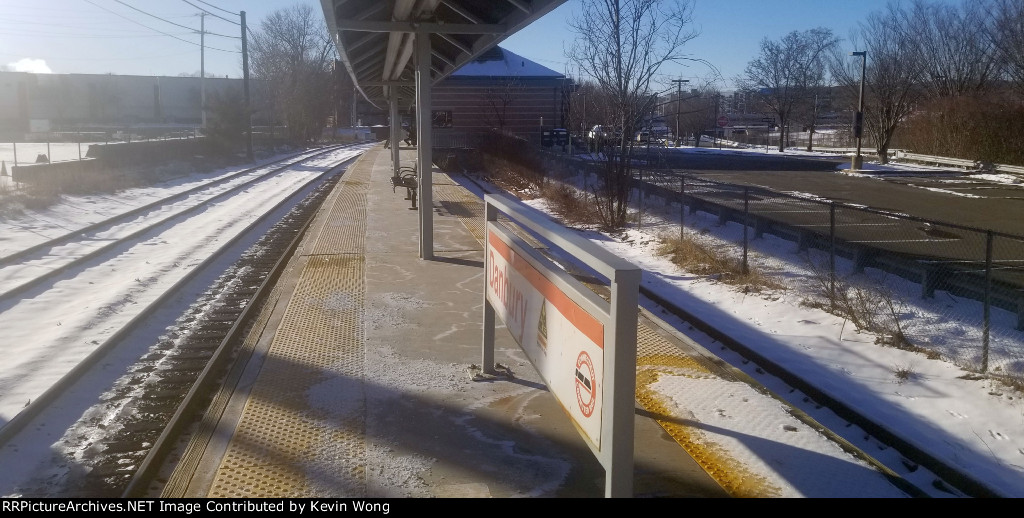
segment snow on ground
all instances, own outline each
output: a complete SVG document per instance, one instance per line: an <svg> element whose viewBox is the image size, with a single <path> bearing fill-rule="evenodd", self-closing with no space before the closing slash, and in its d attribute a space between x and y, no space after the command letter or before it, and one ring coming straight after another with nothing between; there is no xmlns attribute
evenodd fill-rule
<svg viewBox="0 0 1024 518"><path fill-rule="evenodd" d="M842 318L800 304L807 296L793 289L752 295L706 277L686 273L657 253L660 234L678 235L678 204L661 219L655 215L657 207L648 210L641 229L633 228L614 236L591 231L585 233L595 243L643 268L643 284L743 343L848 406L885 424L890 430L948 464L971 475L1004 497L1024 497L1024 395L993 381L967 376L968 372L946 361L926 359L924 355L876 344L876 336L856 330ZM923 303L914 310L910 325L941 345L943 333L964 334L964 329ZM742 228L734 224L719 226L716 217L694 222L688 215L687 227L699 228L707 240L736 243ZM737 398L716 394L699 421L713 423L716 416L750 415L751 409L735 405ZM942 174L943 169L901 164L883 165L867 163L858 176L887 175L926 171ZM669 379L656 385L666 398L698 407L685 380ZM754 240L762 257L793 257L793 243L768 236ZM698 333L697 343L743 370L744 362L711 339ZM1022 347L1024 336L1013 328L1013 315L1000 311L1008 337L1004 347ZM765 149L683 149L668 152L733 153L765 153ZM844 425L839 418L814 415L812 408L807 412L841 434ZM785 264L787 273L806 278L813 274L794 262ZM1005 175L986 175L985 180L1017 184L1019 179ZM826 155L787 148L785 155ZM543 199L526 203L551 213ZM864 447L864 437L847 437L853 444ZM906 293L920 293L919 286L905 286ZM769 387L785 396L789 387ZM764 378L750 367L747 373L755 378ZM886 465L896 466L900 459L891 459ZM932 496L949 496L940 490ZM681 330L688 325L675 320Z"/></svg>
<svg viewBox="0 0 1024 518"><path fill-rule="evenodd" d="M209 203L207 209L180 219L174 226L147 233L144 241L117 252L114 258L82 267L74 276L55 279L46 291L33 289L23 298L0 307L0 349L8 356L0 368L0 423L5 423L123 327L130 325L139 313L242 233L266 212L328 168L363 151L364 147L342 149L282 174L278 174L239 195ZM116 194L65 196L57 204L41 210L27 210L0 223L0 257L7 255L131 209L233 173L236 169L227 169L209 174L194 174L152 187L127 189ZM60 247L28 269L55 268L69 257L78 257L116 237L101 236L92 243ZM12 290L25 280L22 267L12 266L0 273L0 290Z"/></svg>
<svg viewBox="0 0 1024 518"><path fill-rule="evenodd" d="M657 254L658 233L672 226L649 216L641 230L632 229L616 237L590 232L591 240L643 268L643 283L721 329L727 329L750 348L782 365L857 410L873 415L903 437L979 479L1004 497L1024 497L1024 397L989 381L964 379L964 371L942 361L927 360L921 355L875 344L875 337L852 329L841 318L801 305L799 296L789 293L760 295L739 293L735 288L684 272ZM821 472L794 473L785 469L791 455L826 455L829 445L811 440L800 443L787 435L792 417L777 404L751 409L752 399L739 386L697 388L684 376L666 376L652 386L666 399L686 408L701 422L711 426L720 423L764 441L723 441L722 447L734 449L731 455L790 476L790 486L781 488L781 494L792 496L826 482L807 479L807 474L822 479ZM62 203L41 211L28 211L20 218L0 222L0 256L79 227L130 205L140 205L199 179L185 178L174 184L132 190L116 195L64 197ZM90 308L47 317L52 329L63 327L62 343L82 345L92 340L89 320L99 311L122 311L138 302L127 293L116 306L106 302L79 301ZM756 378L765 378L707 337L693 335L698 344ZM39 332L39 317L4 321L5 336L27 337ZM167 264L167 242L154 242L137 253L136 264L154 261ZM0 363L0 379L24 378L23 361ZM827 427L842 432L844 421L830 414L815 413L813 408L805 410ZM880 488L848 488L851 497L888 495ZM125 270L118 275L145 285L149 280L146 272ZM899 459L885 458L893 453L879 448L870 452L888 465L896 465ZM788 388L766 379L769 389L786 396ZM883 175L901 166L871 167ZM835 467L834 473L857 468L853 463ZM851 437L850 442L865 448L864 437ZM94 287L106 283L98 271ZM762 150L722 150L721 152L766 152ZM929 479L913 482L928 489ZM544 210L543 199L530 203ZM684 330L686 324L664 317ZM161 257L145 257L145 248ZM797 450L777 446L799 444ZM707 224L708 231L726 230ZM909 373L904 379L896 375L900 370ZM951 496L936 489L934 496ZM787 151L787 155L805 152Z"/></svg>

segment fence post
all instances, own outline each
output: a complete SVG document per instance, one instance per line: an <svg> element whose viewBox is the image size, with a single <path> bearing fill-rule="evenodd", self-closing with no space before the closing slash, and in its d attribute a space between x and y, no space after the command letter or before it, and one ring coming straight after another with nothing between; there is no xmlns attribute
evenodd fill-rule
<svg viewBox="0 0 1024 518"><path fill-rule="evenodd" d="M17 149L16 142L12 142L13 151L14 157L14 162L12 168L12 175L13 173L13 167L16 167L18 164L17 153Z"/></svg>
<svg viewBox="0 0 1024 518"><path fill-rule="evenodd" d="M680 241L684 240L685 234L685 174L683 174L680 179Z"/></svg>
<svg viewBox="0 0 1024 518"><path fill-rule="evenodd" d="M749 273L748 264L748 234L749 212L749 188L744 185L744 207L743 230L743 248L742 271L745 274Z"/></svg>
<svg viewBox="0 0 1024 518"><path fill-rule="evenodd" d="M835 297L835 279L836 275L835 260L836 253L835 252L835 201L830 201L830 255L830 270L829 298L834 305Z"/></svg>
<svg viewBox="0 0 1024 518"><path fill-rule="evenodd" d="M986 235L985 283L983 309L983 332L982 373L987 372L989 351L990 331L991 281L993 246L993 230L987 230Z"/></svg>
<svg viewBox="0 0 1024 518"><path fill-rule="evenodd" d="M638 198L638 219L637 228L639 231L642 227L643 208L644 196L643 169L639 169Z"/></svg>

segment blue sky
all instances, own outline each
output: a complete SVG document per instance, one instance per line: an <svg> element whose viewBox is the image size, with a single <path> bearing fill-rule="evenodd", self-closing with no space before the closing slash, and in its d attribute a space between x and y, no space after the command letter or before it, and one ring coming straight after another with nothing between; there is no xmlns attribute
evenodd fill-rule
<svg viewBox="0 0 1024 518"><path fill-rule="evenodd" d="M104 73L172 76L200 71L199 6L225 19L207 16L205 29L210 33L206 36L205 71L220 76L241 77L240 39L228 37L240 34L237 18L224 12L246 11L249 28L257 29L261 20L272 11L298 4L309 4L319 17L323 17L319 0L123 0L0 0L0 65L8 69L47 70L57 73ZM686 53L714 64L728 84L756 54L762 38L778 39L790 31L825 26L842 38L871 12L885 8L886 0L695 0L694 22L702 34L687 45ZM571 0L501 44L506 48L559 72L568 72L564 50L574 38L565 22L580 11L581 0ZM663 70L667 76L700 79L712 73L702 64L670 65Z"/></svg>
<svg viewBox="0 0 1024 518"><path fill-rule="evenodd" d="M84 73L175 76L184 73L198 73L203 59L198 32L200 28L200 7L221 17L206 15L205 20L206 39L205 71L219 76L242 77L239 12L245 10L249 29L257 29L261 20L274 10L304 3L312 7L318 20L324 19L319 0L150 0L0 0L0 65L11 70L16 62L37 70L43 62L53 73Z"/></svg>
<svg viewBox="0 0 1024 518"><path fill-rule="evenodd" d="M720 87L729 88L732 78L743 73L746 64L757 55L762 38L779 39L792 31L823 27L831 29L835 35L845 40L851 31L872 12L885 10L888 0L694 0L693 22L701 34L686 45L684 52L714 64L727 83ZM544 18L505 40L502 45L519 54L560 72L569 72L564 50L570 46L574 36L568 29L567 20L579 15L582 1L570 0ZM696 80L711 76L711 71L706 65L691 63L685 66L670 64L665 66L663 72L670 76Z"/></svg>

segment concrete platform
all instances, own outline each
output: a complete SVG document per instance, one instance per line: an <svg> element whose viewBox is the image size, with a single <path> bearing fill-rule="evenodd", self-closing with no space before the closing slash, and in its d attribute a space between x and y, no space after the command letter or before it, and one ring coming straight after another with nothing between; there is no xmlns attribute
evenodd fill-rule
<svg viewBox="0 0 1024 518"><path fill-rule="evenodd" d="M390 152L379 146L365 153L347 172L315 220L249 340L254 353L238 379L225 387L206 417L209 431L189 443L159 496L208 498L269 497L311 498L484 497L603 497L605 473L576 429L506 330L498 328L495 358L513 375L475 382L472 375L481 358L483 288L482 201L439 170L433 173L434 259L418 259L418 219L402 189L392 190ZM674 416L645 390L643 374L638 372L634 483L635 497L727 497L772 496L771 483L747 476L740 464L726 462L688 438L692 432L687 416ZM690 365L712 376L733 376L727 369L716 369L700 354L644 316L639 321L638 356L645 364ZM414 150L401 150L403 165L413 164Z"/></svg>

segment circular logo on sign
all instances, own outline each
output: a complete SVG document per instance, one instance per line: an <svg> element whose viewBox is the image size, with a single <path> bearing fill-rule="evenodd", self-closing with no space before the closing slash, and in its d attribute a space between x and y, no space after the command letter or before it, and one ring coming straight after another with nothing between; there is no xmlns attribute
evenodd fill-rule
<svg viewBox="0 0 1024 518"><path fill-rule="evenodd" d="M588 354L583 350L577 358L575 372L575 380L577 400L581 411L585 417L589 417L593 414L596 404L596 384L595 373L592 361Z"/></svg>

